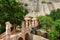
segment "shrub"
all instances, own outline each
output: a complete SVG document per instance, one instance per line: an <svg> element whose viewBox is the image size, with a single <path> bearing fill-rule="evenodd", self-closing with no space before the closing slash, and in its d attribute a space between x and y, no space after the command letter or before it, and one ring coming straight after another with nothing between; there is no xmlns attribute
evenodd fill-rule
<svg viewBox="0 0 60 40"><path fill-rule="evenodd" d="M53 26L52 26L50 31L48 33L49 39L52 40L57 40L58 37L60 37L60 19L56 21L55 21Z"/></svg>
<svg viewBox="0 0 60 40"><path fill-rule="evenodd" d="M50 12L50 18L51 16L54 21L60 19L60 9L55 9Z"/></svg>
<svg viewBox="0 0 60 40"><path fill-rule="evenodd" d="M56 21L55 22L56 31L59 32L60 35L60 19L59 19Z"/></svg>
<svg viewBox="0 0 60 40"><path fill-rule="evenodd" d="M45 16L38 16L40 17L36 17L38 18L40 22L41 28L45 28L46 30L46 31L53 25L53 21L51 17Z"/></svg>

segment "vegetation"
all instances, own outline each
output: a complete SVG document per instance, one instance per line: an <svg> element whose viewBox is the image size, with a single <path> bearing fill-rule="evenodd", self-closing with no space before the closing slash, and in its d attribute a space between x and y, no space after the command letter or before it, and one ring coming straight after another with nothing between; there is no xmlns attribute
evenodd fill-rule
<svg viewBox="0 0 60 40"><path fill-rule="evenodd" d="M60 20L59 18L56 22L55 20L55 25L56 31L60 34ZM60 36L60 35L59 35L59 36Z"/></svg>
<svg viewBox="0 0 60 40"><path fill-rule="evenodd" d="M47 2L47 4L52 4L52 2Z"/></svg>
<svg viewBox="0 0 60 40"><path fill-rule="evenodd" d="M55 9L57 10L52 10L49 16L55 21L59 19L60 19L60 9Z"/></svg>
<svg viewBox="0 0 60 40"><path fill-rule="evenodd" d="M0 25L0 34L4 32L5 30L5 26L1 24Z"/></svg>
<svg viewBox="0 0 60 40"><path fill-rule="evenodd" d="M48 32L49 36L49 39L52 40L57 40L58 37L60 37L60 18L59 20L55 21L53 26L52 26L50 31Z"/></svg>
<svg viewBox="0 0 60 40"><path fill-rule="evenodd" d="M50 29L53 24L53 21L51 17L45 16L39 16L38 18L40 22L41 27L40 25L40 27L46 30L47 31L48 31L49 27Z"/></svg>
<svg viewBox="0 0 60 40"><path fill-rule="evenodd" d="M49 40L56 40L56 39L59 35L59 34L56 30L56 29L55 26L51 27L51 29L48 33L48 36Z"/></svg>
<svg viewBox="0 0 60 40"><path fill-rule="evenodd" d="M0 24L3 25L6 23L4 22L10 21L13 25L17 24L15 25L20 25L21 23L24 18L24 17L28 12L26 8L27 5L23 6L23 3L17 2L14 0L0 0ZM0 27L0 31L1 33L1 28L3 27ZM4 30L4 27L3 28Z"/></svg>
<svg viewBox="0 0 60 40"><path fill-rule="evenodd" d="M23 7L23 3L17 2L14 0L0 0L0 34L4 32L5 30L5 22L10 21L11 23L12 24L16 26L16 25L20 25L21 23L24 18L24 17L28 12L26 8L26 6L28 6L26 3ZM39 19L40 23L39 28L46 30L48 32L49 40L57 40L57 37L60 37L60 9L55 9L51 11L50 14L51 15L46 16L42 16L36 17ZM44 3L43 4L47 2L43 1L40 3ZM47 3L50 4L51 4L51 2ZM32 30L35 31L35 30L36 29ZM32 18L31 16L30 18Z"/></svg>
<svg viewBox="0 0 60 40"><path fill-rule="evenodd" d="M44 4L47 2L45 1L40 2L43 4Z"/></svg>
<svg viewBox="0 0 60 40"><path fill-rule="evenodd" d="M49 40L55 40L59 39L60 40L60 9L54 9L56 10L52 10L50 14L50 15L43 16L39 16L38 18L40 22L40 26L39 27L43 29L44 29L45 26L46 28L45 27L46 31L48 31L48 36ZM47 30L49 29L49 31Z"/></svg>

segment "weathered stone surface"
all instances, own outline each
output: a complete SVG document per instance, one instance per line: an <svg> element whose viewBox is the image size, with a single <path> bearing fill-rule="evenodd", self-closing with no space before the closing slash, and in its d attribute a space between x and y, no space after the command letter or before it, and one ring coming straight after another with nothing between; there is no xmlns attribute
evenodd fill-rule
<svg viewBox="0 0 60 40"><path fill-rule="evenodd" d="M21 39L25 40L26 37L26 39L28 38L24 35L28 34L29 36L29 40L31 35L30 32L33 27L34 26L35 28L36 24L36 21L38 23L36 18L33 18L33 20L29 18L25 18L23 22L22 23L22 27L21 32L15 33L14 31L14 34L11 34L11 29L10 29L12 25L11 26L10 22L6 22L6 36L1 39L0 40L17 40L21 38ZM35 24L33 25L31 24ZM32 22L33 22L34 23L32 23ZM24 26L25 26L25 27L24 28Z"/></svg>
<svg viewBox="0 0 60 40"><path fill-rule="evenodd" d="M32 35L33 40L50 40L43 37L36 35Z"/></svg>

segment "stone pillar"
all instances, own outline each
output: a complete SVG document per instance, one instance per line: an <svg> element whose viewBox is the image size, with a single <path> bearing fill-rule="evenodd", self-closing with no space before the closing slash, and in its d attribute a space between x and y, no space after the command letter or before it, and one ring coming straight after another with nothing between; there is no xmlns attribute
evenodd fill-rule
<svg viewBox="0 0 60 40"><path fill-rule="evenodd" d="M27 17L25 17L26 25L26 30L29 31L30 29L30 22L31 18Z"/></svg>
<svg viewBox="0 0 60 40"><path fill-rule="evenodd" d="M35 26L38 26L39 22L36 18L35 21Z"/></svg>
<svg viewBox="0 0 60 40"><path fill-rule="evenodd" d="M32 19L32 27L36 26L35 25L35 21L36 20Z"/></svg>
<svg viewBox="0 0 60 40"><path fill-rule="evenodd" d="M24 20L26 21L26 29L28 26L28 20Z"/></svg>
<svg viewBox="0 0 60 40"><path fill-rule="evenodd" d="M6 40L10 40L10 34L11 28L10 30L11 25L10 22L6 22Z"/></svg>
<svg viewBox="0 0 60 40"><path fill-rule="evenodd" d="M38 26L38 22L39 23L37 18L34 17L32 20L32 26L34 27Z"/></svg>
<svg viewBox="0 0 60 40"><path fill-rule="evenodd" d="M29 30L31 33L32 27L32 20L29 20Z"/></svg>
<svg viewBox="0 0 60 40"><path fill-rule="evenodd" d="M24 26L24 21L23 21L21 26L22 28L23 29L25 25Z"/></svg>
<svg viewBox="0 0 60 40"><path fill-rule="evenodd" d="M29 24L30 18L28 17L25 18L26 23L26 27L29 27Z"/></svg>
<svg viewBox="0 0 60 40"><path fill-rule="evenodd" d="M25 21L23 21L21 27L23 28L20 30L24 31L26 27Z"/></svg>

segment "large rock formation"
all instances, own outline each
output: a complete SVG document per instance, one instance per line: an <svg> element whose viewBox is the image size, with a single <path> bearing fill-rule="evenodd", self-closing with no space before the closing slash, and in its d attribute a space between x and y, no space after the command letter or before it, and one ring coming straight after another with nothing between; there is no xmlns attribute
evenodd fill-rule
<svg viewBox="0 0 60 40"><path fill-rule="evenodd" d="M18 0L16 1L20 1L24 3L24 4L27 3L28 4L27 9L29 10L29 14L25 15L28 16L34 16L32 15L36 16L48 14L50 14L50 12L53 8L54 9L60 8L60 0L43 0L46 2L51 2L53 4L49 4L45 3L43 5L42 0ZM38 12L36 14L36 12L38 8Z"/></svg>

